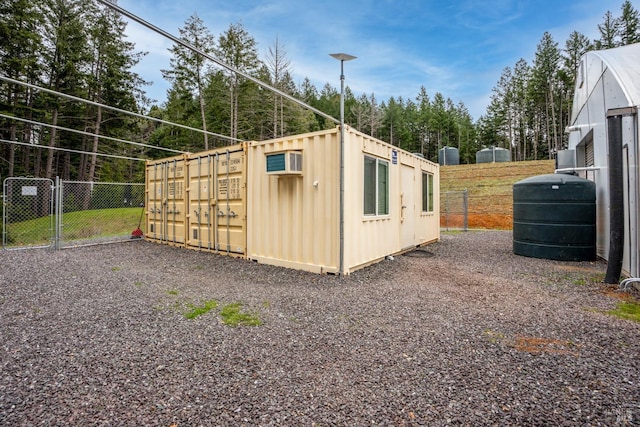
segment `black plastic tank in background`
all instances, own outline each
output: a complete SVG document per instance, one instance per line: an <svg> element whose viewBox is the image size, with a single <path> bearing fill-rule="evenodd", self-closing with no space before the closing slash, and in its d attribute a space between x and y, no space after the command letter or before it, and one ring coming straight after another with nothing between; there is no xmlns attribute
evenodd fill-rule
<svg viewBox="0 0 640 427"><path fill-rule="evenodd" d="M594 182L573 175L561 174L546 174L525 179L513 184L513 252L518 255L557 260L578 261L596 260L596 188Z"/></svg>

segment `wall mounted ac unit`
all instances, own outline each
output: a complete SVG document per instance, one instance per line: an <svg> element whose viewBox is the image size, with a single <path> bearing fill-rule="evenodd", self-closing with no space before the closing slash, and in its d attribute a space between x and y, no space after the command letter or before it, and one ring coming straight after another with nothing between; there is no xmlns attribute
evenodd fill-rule
<svg viewBox="0 0 640 427"><path fill-rule="evenodd" d="M282 152L272 153L266 155L266 170L267 174L276 175L298 175L302 174L302 152L298 151L289 151L291 150Z"/></svg>

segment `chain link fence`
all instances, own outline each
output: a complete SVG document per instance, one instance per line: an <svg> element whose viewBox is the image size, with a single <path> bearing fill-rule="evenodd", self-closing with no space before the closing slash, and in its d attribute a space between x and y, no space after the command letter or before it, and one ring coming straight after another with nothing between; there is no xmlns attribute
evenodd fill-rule
<svg viewBox="0 0 640 427"><path fill-rule="evenodd" d="M3 187L2 244L4 249L15 249L33 247L49 247L62 248L113 242L130 239L138 228L144 233L144 183L106 183L67 181L32 178L6 178Z"/></svg>
<svg viewBox="0 0 640 427"><path fill-rule="evenodd" d="M57 243L59 247L75 246L120 241L131 238L133 230L138 227L143 228L142 219L144 212L144 184L132 183L106 183L63 181L61 187L59 208L56 216L60 219L60 239Z"/></svg>
<svg viewBox="0 0 640 427"><path fill-rule="evenodd" d="M451 229L468 231L468 195L466 189L462 191L450 191L441 193L441 225L447 232Z"/></svg>
<svg viewBox="0 0 640 427"><path fill-rule="evenodd" d="M18 247L46 247L52 245L54 238L54 220L53 216L54 196L54 185L52 180L35 178L6 178L3 184L2 242L3 248Z"/></svg>

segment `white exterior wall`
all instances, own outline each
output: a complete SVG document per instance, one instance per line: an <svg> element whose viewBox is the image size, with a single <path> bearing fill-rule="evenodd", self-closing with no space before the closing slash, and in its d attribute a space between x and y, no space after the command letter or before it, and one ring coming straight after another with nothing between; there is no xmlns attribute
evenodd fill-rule
<svg viewBox="0 0 640 427"><path fill-rule="evenodd" d="M583 58L577 78L568 148L576 150L576 167L585 167L585 146L589 141L593 140L594 165L598 170L590 173L580 172L581 176L595 180L597 195L597 252L600 257L608 260L609 250L610 217L609 196L607 115L610 110L631 107L637 109L640 98L640 43L615 49L587 53ZM640 267L638 263L638 136L640 132L637 113L623 119L623 140L625 164L621 165L625 172L625 244L623 264L623 272L638 277Z"/></svg>
<svg viewBox="0 0 640 427"><path fill-rule="evenodd" d="M439 166L433 163L361 133L348 129L345 134L345 173L345 268L349 272L393 254L440 239L439 210ZM364 216L364 161L365 155L387 161L389 166L389 215ZM422 213L422 171L434 174L434 211L429 213Z"/></svg>

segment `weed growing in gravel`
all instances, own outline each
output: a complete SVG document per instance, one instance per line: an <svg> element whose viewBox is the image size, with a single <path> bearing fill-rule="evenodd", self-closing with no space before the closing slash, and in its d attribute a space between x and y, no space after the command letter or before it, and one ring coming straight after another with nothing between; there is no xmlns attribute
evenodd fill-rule
<svg viewBox="0 0 640 427"><path fill-rule="evenodd" d="M197 317L207 313L213 309L217 308L218 304L217 300L209 300L205 301L204 305L200 306L196 306L192 304L188 304L189 311L183 313L184 317L188 319L193 319Z"/></svg>
<svg viewBox="0 0 640 427"><path fill-rule="evenodd" d="M623 319L630 320L637 322L640 322L640 304L634 302L629 301L618 303L616 309L608 311L607 313Z"/></svg>
<svg viewBox="0 0 640 427"><path fill-rule="evenodd" d="M504 339L504 334L497 332L494 331L490 329L485 329L484 334L488 339L490 342L494 344Z"/></svg>
<svg viewBox="0 0 640 427"><path fill-rule="evenodd" d="M258 326L262 324L262 323L258 317L252 314L240 312L242 305L241 303L232 303L224 306L220 313L224 324L231 326L237 326L241 325L250 326Z"/></svg>
<svg viewBox="0 0 640 427"><path fill-rule="evenodd" d="M172 295L177 296L179 293L179 291L174 289L168 289L170 290L166 290L166 292L168 295Z"/></svg>
<svg viewBox="0 0 640 427"><path fill-rule="evenodd" d="M115 272L120 271L120 267L116 266L112 267L111 270Z"/></svg>
<svg viewBox="0 0 640 427"><path fill-rule="evenodd" d="M143 283L140 281L136 281L134 284L134 286L139 287L143 286Z"/></svg>

